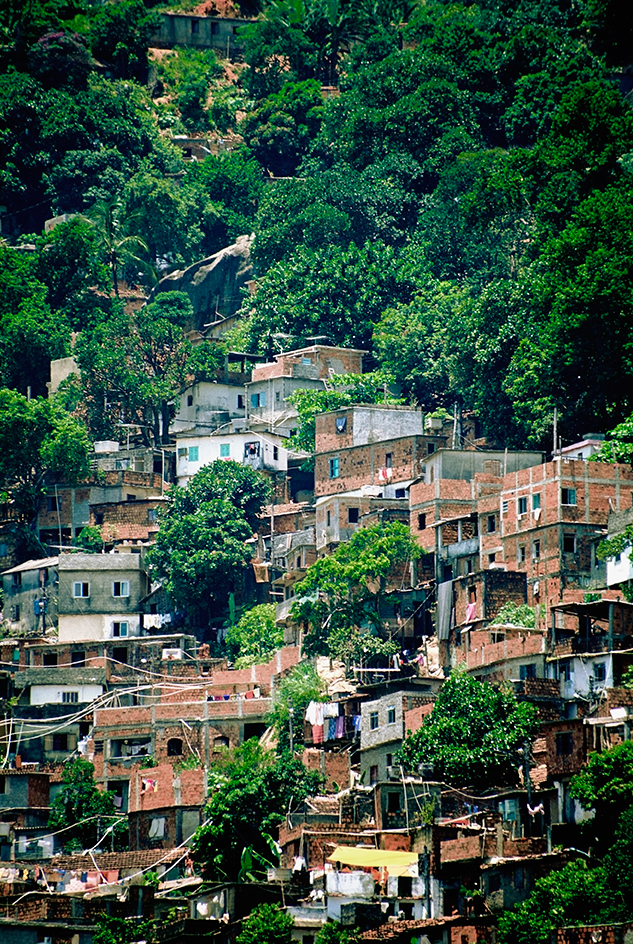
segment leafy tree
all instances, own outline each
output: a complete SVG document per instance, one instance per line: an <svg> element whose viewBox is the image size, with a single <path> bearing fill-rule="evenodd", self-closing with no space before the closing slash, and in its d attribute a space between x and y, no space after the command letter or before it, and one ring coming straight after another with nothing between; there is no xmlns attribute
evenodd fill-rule
<svg viewBox="0 0 633 944"><path fill-rule="evenodd" d="M46 384L50 376L50 360L68 354L70 330L63 312L52 310L48 300L49 290L39 276L37 260L13 248L0 245L0 384L17 389L26 394L29 387L33 396L46 394Z"/></svg>
<svg viewBox="0 0 633 944"><path fill-rule="evenodd" d="M74 540L74 545L79 548L88 553L99 553L103 552L104 546L104 540L101 528L96 526L85 526Z"/></svg>
<svg viewBox="0 0 633 944"><path fill-rule="evenodd" d="M292 916L273 905L263 904L255 907L242 923L242 928L236 940L238 944L291 944L294 924Z"/></svg>
<svg viewBox="0 0 633 944"><path fill-rule="evenodd" d="M94 765L78 757L65 765L62 774L62 787L52 801L48 827L54 830L65 830L63 843L66 850L95 848L102 840L112 846L116 843L119 849L127 845L127 832L126 817L115 814L114 795L111 791L100 791L94 782Z"/></svg>
<svg viewBox="0 0 633 944"><path fill-rule="evenodd" d="M573 925L591 925L613 920L619 903L603 869L591 868L583 860L570 863L562 869L536 880L534 891L527 900L510 911L501 912L498 919L500 944L548 944L556 928Z"/></svg>
<svg viewBox="0 0 633 944"><path fill-rule="evenodd" d="M244 85L253 99L262 99L279 91L287 81L301 81L313 77L317 59L316 45L304 32L302 21L305 15L305 7L302 1L294 3L290 0L278 0L267 5L265 14L255 22L242 28L240 37L244 43L244 60L247 66L243 76Z"/></svg>
<svg viewBox="0 0 633 944"><path fill-rule="evenodd" d="M226 644L239 655L235 662L236 668L242 668L250 665L267 661L283 644L283 628L277 627L275 619L276 609L274 604L261 604L245 612L236 624L229 627L226 636Z"/></svg>
<svg viewBox="0 0 633 944"><path fill-rule="evenodd" d="M128 232L129 221L124 219L122 202L113 198L97 202L90 211L90 218L95 227L97 247L110 270L114 293L118 298L118 278L120 267L129 263L142 267L146 265L139 253L145 254L149 251L146 242L139 236Z"/></svg>
<svg viewBox="0 0 633 944"><path fill-rule="evenodd" d="M97 325L91 332L85 332L77 341L74 352L81 374L83 402L88 424L94 434L116 435L116 425L121 422L138 422L145 442L159 446L167 441L174 397L189 378L208 375L216 368L222 355L221 348L202 345L194 350L186 334L193 321L193 310L188 295L180 292L165 292L158 295L153 302L128 315L118 306L107 321Z"/></svg>
<svg viewBox="0 0 633 944"><path fill-rule="evenodd" d="M342 544L330 555L318 560L308 568L305 578L296 586L296 600L292 609L292 619L308 624L309 632L304 642L304 651L345 659L389 655L397 650L397 644L382 639L381 605L384 601L390 579L400 582L404 569L422 553L407 527L397 521L388 524L359 528L346 543Z"/></svg>
<svg viewBox="0 0 633 944"><path fill-rule="evenodd" d="M524 604L517 604L512 602L508 602L502 606L494 618L496 624L507 624L515 626L520 626L528 628L534 628L536 619L535 608Z"/></svg>
<svg viewBox="0 0 633 944"><path fill-rule="evenodd" d="M218 460L196 473L185 488L172 486L168 493L155 544L150 550L148 558L153 574L162 581L174 604L188 614L193 625L208 625L212 613L222 609L241 572L251 559L252 551L247 542L255 530L258 515L270 494L269 484L258 472L232 461Z"/></svg>
<svg viewBox="0 0 633 944"><path fill-rule="evenodd" d="M195 206L197 216L195 224L201 234L197 252L203 256L209 256L235 241L238 236L251 233L254 228L255 213L264 186L260 167L247 149L243 148L216 156L210 155L204 161L187 163L182 189L190 203Z"/></svg>
<svg viewBox="0 0 633 944"><path fill-rule="evenodd" d="M625 810L633 808L633 742L627 741L601 753L592 753L584 769L571 780L570 795L578 800L585 810L595 810L595 818L590 825L590 829L599 848L603 849L611 843L615 832L620 814Z"/></svg>
<svg viewBox="0 0 633 944"><path fill-rule="evenodd" d="M336 344L364 349L369 343L373 326L384 309L395 299L410 297L411 287L407 272L399 270L396 252L389 247L369 243L361 248L351 245L346 250L330 245L314 251L300 246L290 259L281 261L271 268L261 280L256 297L245 302L243 312L248 317L241 329L241 338L247 350L266 352L274 333L291 334L293 347L304 346L310 336L326 335Z"/></svg>
<svg viewBox="0 0 633 944"><path fill-rule="evenodd" d="M151 921L131 921L126 918L120 918L105 914L101 914L98 923L95 927L93 938L94 944L134 944L150 938L153 930Z"/></svg>
<svg viewBox="0 0 633 944"><path fill-rule="evenodd" d="M343 927L339 924L332 921L328 921L316 935L315 944L353 944L357 939L357 932Z"/></svg>
<svg viewBox="0 0 633 944"><path fill-rule="evenodd" d="M158 75L164 87L164 91L172 97L180 113L181 119L189 131L203 130L208 127L207 97L212 80L224 72L213 51L180 47L173 50L170 55L161 58L157 65Z"/></svg>
<svg viewBox="0 0 633 944"><path fill-rule="evenodd" d="M303 727L301 721L310 702L326 700L325 685L312 664L303 662L293 668L290 673L281 680L275 688L272 707L267 720L275 729L279 749L283 751L289 748L289 733L290 711L293 710L293 739L295 748L303 743Z"/></svg>
<svg viewBox="0 0 633 944"><path fill-rule="evenodd" d="M386 403L397 404L403 402L387 392L391 379L386 372L379 371L358 375L350 374L333 376L329 381L327 390L302 389L294 392L286 399L297 409L298 427L296 432L290 439L291 448L311 453L315 450L315 419L317 414L356 403Z"/></svg>
<svg viewBox="0 0 633 944"><path fill-rule="evenodd" d="M291 176L296 170L301 160L307 153L310 145L319 130L322 101L319 83L312 79L296 83L286 82L280 91L272 93L244 118L240 126L246 142L259 162L276 176Z"/></svg>
<svg viewBox="0 0 633 944"><path fill-rule="evenodd" d="M433 765L436 779L459 786L471 785L481 788L497 785L516 784L518 780L518 771L525 761L524 753L536 731L536 708L527 702L518 702L512 690L496 689L490 683L478 681L461 669L452 673L441 689L432 711L420 729L406 738L398 755L398 762L410 770L415 770L420 763Z"/></svg>
<svg viewBox="0 0 633 944"><path fill-rule="evenodd" d="M93 52L97 59L111 63L115 68L119 76L124 79L135 78L142 82L146 80L147 70L147 52L149 41L157 26L160 17L153 11L148 11L142 0L121 0L115 2L109 1L102 6L91 22L91 42Z"/></svg>
<svg viewBox="0 0 633 944"><path fill-rule="evenodd" d="M307 770L299 760L287 754L278 757L261 747L256 739L251 739L219 760L211 772L209 781L211 793L205 812L206 823L196 832L193 842L194 858L202 864L204 876L213 880L236 879L241 870L243 850L249 849L251 858L259 864L269 862L274 854L271 837L290 810L296 810L307 797L317 792L321 779L319 772Z"/></svg>
<svg viewBox="0 0 633 944"><path fill-rule="evenodd" d="M68 485L77 482L89 473L89 445L85 427L61 408L55 400L38 398L31 400L12 390L0 389L0 482L6 498L11 502L21 521L30 525L34 522L45 479L48 474L59 475Z"/></svg>

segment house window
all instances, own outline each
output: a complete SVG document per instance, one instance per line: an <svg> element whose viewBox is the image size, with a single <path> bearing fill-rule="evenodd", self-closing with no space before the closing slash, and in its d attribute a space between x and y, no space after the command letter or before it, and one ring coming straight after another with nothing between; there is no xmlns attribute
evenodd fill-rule
<svg viewBox="0 0 633 944"><path fill-rule="evenodd" d="M391 753L387 753L386 756L386 763L389 768L393 765L393 756Z"/></svg>
<svg viewBox="0 0 633 944"><path fill-rule="evenodd" d="M20 620L20 604L15 604L11 606L11 621L16 622Z"/></svg>
<svg viewBox="0 0 633 944"><path fill-rule="evenodd" d="M22 574L19 572L12 574L12 585L13 589L20 588L22 583Z"/></svg>
<svg viewBox="0 0 633 944"><path fill-rule="evenodd" d="M527 496L518 498L518 514L521 516L527 514Z"/></svg>
<svg viewBox="0 0 633 944"><path fill-rule="evenodd" d="M422 513L418 514L418 529L423 531L426 527L426 514Z"/></svg>
<svg viewBox="0 0 633 944"><path fill-rule="evenodd" d="M561 488L561 504L571 506L575 506L577 503L577 493L575 488Z"/></svg>
<svg viewBox="0 0 633 944"><path fill-rule="evenodd" d="M541 508L541 493L536 493L532 495L532 510L536 510Z"/></svg>
<svg viewBox="0 0 633 944"><path fill-rule="evenodd" d="M331 525L331 511L328 510L327 513L326 519L327 523L327 527L330 527Z"/></svg>
<svg viewBox="0 0 633 944"><path fill-rule="evenodd" d="M378 765L371 765L369 771L369 780L371 784L377 783L378 779Z"/></svg>
<svg viewBox="0 0 633 944"><path fill-rule="evenodd" d="M558 666L558 677L560 681L570 682L572 673L571 666L571 662L567 661L561 661Z"/></svg>
<svg viewBox="0 0 633 944"><path fill-rule="evenodd" d="M388 469L393 467L393 454L391 453L386 453L385 458L385 468L389 468Z"/></svg>
<svg viewBox="0 0 633 944"><path fill-rule="evenodd" d="M230 458L230 444L226 443L224 444L220 444L220 458Z"/></svg>
<svg viewBox="0 0 633 944"><path fill-rule="evenodd" d="M494 533L496 530L496 517L493 513L493 515L487 515L487 533Z"/></svg>
<svg viewBox="0 0 633 944"><path fill-rule="evenodd" d="M194 462L199 462L199 449L198 445L193 447L189 447L188 453L188 457L189 461Z"/></svg>
<svg viewBox="0 0 633 944"><path fill-rule="evenodd" d="M79 701L79 691L63 691L62 694L62 703L67 704L77 704Z"/></svg>
<svg viewBox="0 0 633 944"><path fill-rule="evenodd" d="M266 393L267 392L263 391L259 393L251 394L251 407L253 408L266 407Z"/></svg>
<svg viewBox="0 0 633 944"><path fill-rule="evenodd" d="M496 562L496 552L491 552L493 553L488 554L488 564L492 564Z"/></svg>
<svg viewBox="0 0 633 944"><path fill-rule="evenodd" d="M436 448L436 444L432 442L431 442L427 444L427 454L431 454L434 453Z"/></svg>
<svg viewBox="0 0 633 944"><path fill-rule="evenodd" d="M187 406L189 407L193 406L193 404L194 400L193 395L189 394L187 398Z"/></svg>
<svg viewBox="0 0 633 944"><path fill-rule="evenodd" d="M573 752L573 737L572 732L560 732L556 734L556 752L558 756L570 756Z"/></svg>
<svg viewBox="0 0 633 944"><path fill-rule="evenodd" d="M191 22L191 33L194 34L198 34L199 30L199 21L197 20L192 19Z"/></svg>
<svg viewBox="0 0 633 944"><path fill-rule="evenodd" d="M73 598L90 598L90 584L86 582L73 582Z"/></svg>
<svg viewBox="0 0 633 944"><path fill-rule="evenodd" d="M126 496L126 500L129 502L137 501L136 500L136 495L134 494L129 494L129 492Z"/></svg>
<svg viewBox="0 0 633 944"><path fill-rule="evenodd" d="M535 664L525 664L519 666L519 676L521 680L536 678L536 668Z"/></svg>
<svg viewBox="0 0 633 944"><path fill-rule="evenodd" d="M47 512L58 512L59 508L57 496L47 496L46 500L47 506Z"/></svg>
<svg viewBox="0 0 633 944"><path fill-rule="evenodd" d="M148 509L147 519L148 517L148 523L156 523L158 520L158 509L154 508L155 509Z"/></svg>
<svg viewBox="0 0 633 944"><path fill-rule="evenodd" d="M540 559L541 555L541 541L537 540L533 542L532 549L532 559L536 560Z"/></svg>
<svg viewBox="0 0 633 944"><path fill-rule="evenodd" d="M335 458L330 458L329 463L329 476L331 479L339 477L339 458L337 457Z"/></svg>
<svg viewBox="0 0 633 944"><path fill-rule="evenodd" d="M523 546L519 546L518 553L518 559L520 563L524 563L526 560L526 545L521 545Z"/></svg>
<svg viewBox="0 0 633 944"><path fill-rule="evenodd" d="M240 409L244 409L245 406L244 397L243 395L238 395L237 398L237 408Z"/></svg>
<svg viewBox="0 0 633 944"><path fill-rule="evenodd" d="M56 667L58 663L57 653L51 652L45 652L42 656L42 665L46 667Z"/></svg>
<svg viewBox="0 0 633 944"><path fill-rule="evenodd" d="M359 509L350 507L348 510L348 523L358 523L359 517Z"/></svg>
<svg viewBox="0 0 633 944"><path fill-rule="evenodd" d="M387 724L396 724L396 711L395 706L389 706L387 709Z"/></svg>
<svg viewBox="0 0 633 944"><path fill-rule="evenodd" d="M347 428L347 416L341 416L336 418L335 423L336 434L341 434L345 433Z"/></svg>
<svg viewBox="0 0 633 944"><path fill-rule="evenodd" d="M129 581L118 581L113 583L112 588L112 593L113 597L129 597L130 593L130 588Z"/></svg>
<svg viewBox="0 0 633 944"><path fill-rule="evenodd" d="M276 461L279 459L279 450L278 446L273 446L273 460Z"/></svg>
<svg viewBox="0 0 633 944"><path fill-rule="evenodd" d="M96 512L95 511L94 516L95 525L99 526L103 524L104 522L104 513L102 512Z"/></svg>
<svg viewBox="0 0 633 944"><path fill-rule="evenodd" d="M398 499L404 499L406 496L406 489L402 488L397 488L395 491L395 498Z"/></svg>
<svg viewBox="0 0 633 944"><path fill-rule="evenodd" d="M260 443L257 441L253 442L249 442L245 443L244 450L244 457L248 459L253 459L259 457L260 453Z"/></svg>
<svg viewBox="0 0 633 944"><path fill-rule="evenodd" d="M563 535L563 553L575 553L576 549L576 539L574 534L567 533Z"/></svg>
<svg viewBox="0 0 633 944"><path fill-rule="evenodd" d="M178 738L170 738L167 743L167 756L181 756L183 753L183 743L182 739Z"/></svg>
<svg viewBox="0 0 633 944"><path fill-rule="evenodd" d="M595 663L593 669L593 677L596 682L604 682L606 679L606 663L602 662L598 663Z"/></svg>
<svg viewBox="0 0 633 944"><path fill-rule="evenodd" d="M57 734L53 734L52 749L55 752L64 752L68 750L68 734L55 733Z"/></svg>
<svg viewBox="0 0 633 944"><path fill-rule="evenodd" d="M165 817L152 818L150 828L148 834L148 839L163 839L165 835Z"/></svg>
<svg viewBox="0 0 633 944"><path fill-rule="evenodd" d="M71 654L71 666L75 666L80 667L85 666L85 651L72 651Z"/></svg>
<svg viewBox="0 0 633 944"><path fill-rule="evenodd" d="M219 31L219 24L217 23L212 23L211 26L211 34L213 35L217 35Z"/></svg>
<svg viewBox="0 0 633 944"><path fill-rule="evenodd" d="M275 399L278 404L280 401L280 393L281 392L277 391L275 393Z"/></svg>
<svg viewBox="0 0 633 944"><path fill-rule="evenodd" d="M502 504L502 515L506 515L508 511L508 501L503 501Z"/></svg>
<svg viewBox="0 0 633 944"><path fill-rule="evenodd" d="M124 664L122 665L128 664L128 651L127 647L113 647L112 652L112 658L115 663Z"/></svg>
<svg viewBox="0 0 633 944"><path fill-rule="evenodd" d="M387 795L387 812L392 813L396 813L400 811L401 806L400 799L401 801L400 792L389 792Z"/></svg>
<svg viewBox="0 0 633 944"><path fill-rule="evenodd" d="M117 622L113 622L112 627L112 634L114 638L122 638L128 636L128 631L129 625L127 621L121 621Z"/></svg>
<svg viewBox="0 0 633 944"><path fill-rule="evenodd" d="M374 730L378 729L379 725L379 718L378 711L372 711L369 716L370 724L370 730Z"/></svg>

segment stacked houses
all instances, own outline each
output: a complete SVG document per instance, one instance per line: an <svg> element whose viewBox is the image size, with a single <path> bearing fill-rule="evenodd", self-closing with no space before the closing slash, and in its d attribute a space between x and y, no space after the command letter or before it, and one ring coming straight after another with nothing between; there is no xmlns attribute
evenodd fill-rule
<svg viewBox="0 0 633 944"><path fill-rule="evenodd" d="M579 856L578 828L586 814L570 796L569 784L589 755L632 737L633 693L621 683L633 661L633 607L627 590L633 575L627 553L604 563L597 553L599 542L633 522L633 469L592 459L602 439L594 434L548 457L539 452L489 448L472 422L388 404L357 404L317 415L313 471L288 442L299 421L289 397L296 389L325 390L334 375L362 372L364 352L317 344L261 362L232 353L214 381L183 389L175 404L171 446L155 450L130 441L95 443L93 477L76 487L52 481L40 505L37 528L49 556L18 563L12 546L11 509L6 507L0 533L4 602L0 659L2 770L0 774L0 875L6 928L18 944L89 943L102 913L137 920L171 913L162 937L179 942L192 935L233 942L243 918L257 902L280 902L294 919L293 940L310 944L328 919L361 929L361 939L470 944L494 940L496 913L528 898L537 878ZM203 884L189 856L190 839L204 820L208 773L224 750L267 735L267 720L279 681L302 661L302 627L292 620L296 588L309 566L370 524L406 522L425 554L407 570L384 615L385 633L398 644L402 657L377 666L338 666L316 660L329 694L296 719L304 764L323 773L324 792L288 814L279 834L282 861L263 884ZM232 459L263 471L275 493L253 543L252 581L259 602L273 601L286 643L268 663L238 670L210 654L208 639L195 637L146 570L146 551L159 528L159 510L172 481L184 486L199 469L215 459ZM445 679L457 666L479 679L509 685L538 708L540 729L518 787L467 793L436 782L433 770L404 771L395 760L403 739L424 724ZM97 785L114 793L116 810L128 818L129 852L117 853L107 843L68 856L62 837L47 827L51 801L59 790L63 765L76 756L92 761ZM86 525L100 526L105 552L90 555L70 545ZM497 617L509 603L533 614L519 626Z"/></svg>

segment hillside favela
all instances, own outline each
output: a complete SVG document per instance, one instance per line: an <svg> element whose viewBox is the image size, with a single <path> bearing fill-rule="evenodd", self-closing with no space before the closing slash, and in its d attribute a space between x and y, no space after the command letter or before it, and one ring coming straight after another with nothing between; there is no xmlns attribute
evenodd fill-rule
<svg viewBox="0 0 633 944"><path fill-rule="evenodd" d="M633 944L633 9L624 0L1 0L0 22L0 939L12 944Z"/></svg>

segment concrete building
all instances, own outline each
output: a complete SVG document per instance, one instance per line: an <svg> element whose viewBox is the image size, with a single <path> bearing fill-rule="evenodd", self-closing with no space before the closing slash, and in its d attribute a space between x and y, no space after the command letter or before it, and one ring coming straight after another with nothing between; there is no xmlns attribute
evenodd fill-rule
<svg viewBox="0 0 633 944"><path fill-rule="evenodd" d="M280 473L288 472L290 451L283 445L284 440L280 436L270 433L263 435L251 430L240 432L220 431L214 435L202 430L188 431L176 434L177 460L177 481L180 486L186 485L193 475L205 466L219 459L232 460L259 470Z"/></svg>
<svg viewBox="0 0 633 944"><path fill-rule="evenodd" d="M228 59L241 52L244 45L239 36L239 28L253 21L248 19L229 18L179 13L165 12L160 14L160 21L156 31L150 41L150 45L162 48L169 48L180 46L215 50Z"/></svg>
<svg viewBox="0 0 633 944"><path fill-rule="evenodd" d="M3 621L10 633L20 635L42 633L57 623L58 577L58 557L50 557L41 559L28 561L3 572Z"/></svg>
<svg viewBox="0 0 633 944"><path fill-rule="evenodd" d="M287 401L290 395L300 389L323 390L332 376L351 373L359 375L362 371L362 362L365 351L320 345L308 347L275 355L274 362L254 366L250 382L246 384L246 404L248 421L251 428L278 432L282 436L289 436L297 425L297 413L295 407Z"/></svg>
<svg viewBox="0 0 633 944"><path fill-rule="evenodd" d="M97 641L115 639L124 640L141 634L141 601L150 589L149 580L140 554L122 552L106 554L64 554L59 557L59 638L61 642Z"/></svg>

